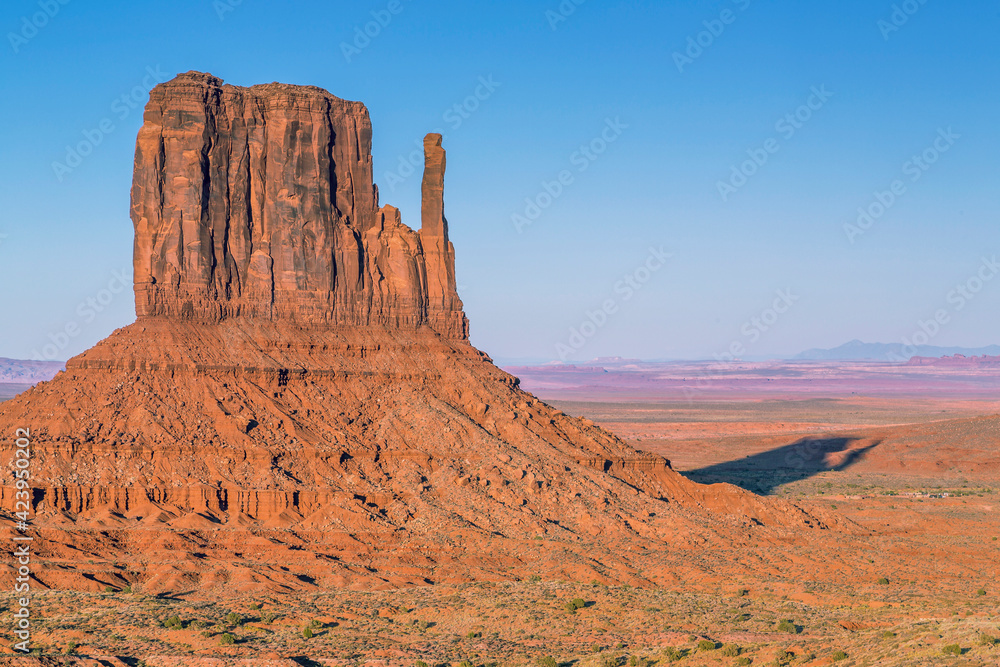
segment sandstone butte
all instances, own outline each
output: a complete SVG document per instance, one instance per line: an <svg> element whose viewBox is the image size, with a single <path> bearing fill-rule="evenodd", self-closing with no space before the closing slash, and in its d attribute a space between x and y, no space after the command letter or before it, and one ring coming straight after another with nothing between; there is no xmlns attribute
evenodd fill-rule
<svg viewBox="0 0 1000 667"><path fill-rule="evenodd" d="M641 453L589 421L568 416L519 389L518 382L468 342L469 327L455 284L454 254L443 204L445 157L440 134L426 136L420 231L405 227L396 208L379 205L371 152L372 129L367 109L315 87L271 84L246 88L228 85L208 74L188 72L152 90L137 141L131 202L137 320L68 362L65 372L0 405L1 457L12 466L15 429L31 429L35 586L94 590L131 584L147 592L230 590L292 591L318 587L370 588L527 577L649 584L680 580L677 554L692 572L734 564L732 555L784 544L790 531L851 533L856 527L724 484L701 486L678 475L662 457ZM10 527L16 500L12 474L0 489L0 506ZM3 539L3 567L10 568L13 541Z"/></svg>

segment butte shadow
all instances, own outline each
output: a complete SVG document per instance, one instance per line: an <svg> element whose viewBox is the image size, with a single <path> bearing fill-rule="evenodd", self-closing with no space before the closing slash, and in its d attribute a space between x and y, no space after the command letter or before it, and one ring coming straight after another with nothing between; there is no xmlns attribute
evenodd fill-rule
<svg viewBox="0 0 1000 667"><path fill-rule="evenodd" d="M684 477L703 484L728 483L758 494L768 495L781 485L803 480L824 472L845 470L865 456L867 452L878 446L881 441L867 442L859 438L845 437L817 438L808 436L790 444L735 460L683 472Z"/></svg>

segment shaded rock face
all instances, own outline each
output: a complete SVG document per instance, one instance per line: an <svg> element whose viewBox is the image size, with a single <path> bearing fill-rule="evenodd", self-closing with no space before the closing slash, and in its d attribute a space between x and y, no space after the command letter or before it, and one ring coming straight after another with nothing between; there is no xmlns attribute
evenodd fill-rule
<svg viewBox="0 0 1000 667"><path fill-rule="evenodd" d="M161 316L207 321L236 317L289 320L305 324L374 325L413 329L426 325L451 339L465 339L469 330L455 286L453 250L443 212L444 151L440 135L430 135L425 142L427 162L423 194L423 226L418 234L401 223L397 208L380 207L372 176L371 123L364 104L342 100L318 88L272 84L243 88L225 84L210 75L191 72L153 88L137 140L131 210L135 233L134 259L136 308L139 318Z"/></svg>

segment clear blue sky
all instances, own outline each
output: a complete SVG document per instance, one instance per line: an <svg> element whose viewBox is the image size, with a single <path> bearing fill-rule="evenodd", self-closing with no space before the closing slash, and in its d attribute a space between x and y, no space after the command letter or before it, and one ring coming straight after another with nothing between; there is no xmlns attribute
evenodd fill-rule
<svg viewBox="0 0 1000 667"><path fill-rule="evenodd" d="M943 309L947 319L930 338L931 344L977 346L1000 342L1000 274L966 299L952 290L991 273L981 260L1000 252L1000 85L1000 7L993 1L908 0L913 14L893 16L893 1L586 1L556 22L560 2L314 2L178 0L147 2L8 0L0 10L3 158L0 162L0 356L28 358L68 325L78 325L59 357L78 353L135 317L130 293L105 293L117 270L130 268L132 231L127 211L134 142L142 117L121 96L145 103L144 83L195 68L239 85L276 81L316 85L367 104L373 119L375 171L383 202L398 205L410 226L419 225L419 174L397 181L391 174L427 131L444 129L449 158L445 203L458 255L458 277L476 345L498 358L556 359L558 344L570 360L615 355L646 358L710 358L739 342L745 357L778 356L853 340L898 342ZM897 180L900 196L851 243L844 229ZM99 145L59 181L52 165L105 121ZM374 13L392 17L359 52L343 53ZM753 155L764 162L744 184L720 194L720 184ZM531 224L516 230L511 215L529 213L526 197L547 205ZM542 182L556 182L564 170L567 183L550 203ZM478 92L481 97L463 117L447 111ZM770 313L780 289L792 291L782 314ZM603 152L592 160L577 151L592 141ZM935 162L921 167L907 161L927 150ZM672 254L657 271L660 264L650 247ZM797 111L805 121L778 122Z"/></svg>

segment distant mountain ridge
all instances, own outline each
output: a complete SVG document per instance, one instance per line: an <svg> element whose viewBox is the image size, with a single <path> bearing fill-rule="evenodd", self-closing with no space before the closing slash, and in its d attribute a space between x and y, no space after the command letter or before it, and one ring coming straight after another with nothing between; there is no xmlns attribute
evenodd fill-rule
<svg viewBox="0 0 1000 667"><path fill-rule="evenodd" d="M52 379L59 371L64 369L66 363L62 361L40 361L0 358L0 383L19 384L33 384Z"/></svg>
<svg viewBox="0 0 1000 667"><path fill-rule="evenodd" d="M906 361L913 357L940 357L957 355L972 356L993 356L1000 355L1000 345L994 345L978 348L946 347L925 345L919 346L907 346L901 343L865 343L859 340L853 340L836 348L826 349L813 348L797 355L791 360L860 360Z"/></svg>

